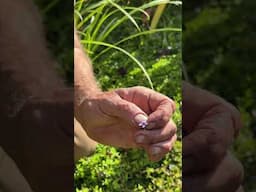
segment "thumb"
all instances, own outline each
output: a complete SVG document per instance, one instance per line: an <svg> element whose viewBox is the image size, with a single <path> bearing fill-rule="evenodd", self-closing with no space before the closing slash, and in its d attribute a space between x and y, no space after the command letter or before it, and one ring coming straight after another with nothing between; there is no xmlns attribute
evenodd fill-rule
<svg viewBox="0 0 256 192"><path fill-rule="evenodd" d="M115 104L117 105L113 108L114 115L124 120L133 126L138 127L141 122L147 121L148 117L147 115L143 110L133 103L132 103L120 98Z"/></svg>

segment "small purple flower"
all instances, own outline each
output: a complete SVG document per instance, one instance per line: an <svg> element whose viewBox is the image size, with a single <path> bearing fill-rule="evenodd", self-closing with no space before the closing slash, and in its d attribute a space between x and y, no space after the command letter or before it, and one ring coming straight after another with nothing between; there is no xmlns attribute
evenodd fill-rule
<svg viewBox="0 0 256 192"><path fill-rule="evenodd" d="M146 128L148 124L147 121L143 121L139 123L139 127L143 128L144 130Z"/></svg>

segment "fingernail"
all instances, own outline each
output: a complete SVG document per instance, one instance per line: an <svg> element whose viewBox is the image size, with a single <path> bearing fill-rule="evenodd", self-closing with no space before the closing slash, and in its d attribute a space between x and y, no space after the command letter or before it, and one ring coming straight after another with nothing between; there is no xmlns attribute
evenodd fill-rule
<svg viewBox="0 0 256 192"><path fill-rule="evenodd" d="M136 115L134 119L137 124L138 122L138 124L142 122L147 121L148 118L144 115L143 114L139 114L137 115Z"/></svg>
<svg viewBox="0 0 256 192"><path fill-rule="evenodd" d="M141 135L140 135L136 137L136 142L139 143L144 143L145 141L145 136Z"/></svg>
<svg viewBox="0 0 256 192"><path fill-rule="evenodd" d="M161 153L161 149L158 147L153 147L151 150L151 154L153 155L157 155Z"/></svg>
<svg viewBox="0 0 256 192"><path fill-rule="evenodd" d="M156 124L157 123L151 122L150 122L147 127L147 129L151 129L155 128Z"/></svg>

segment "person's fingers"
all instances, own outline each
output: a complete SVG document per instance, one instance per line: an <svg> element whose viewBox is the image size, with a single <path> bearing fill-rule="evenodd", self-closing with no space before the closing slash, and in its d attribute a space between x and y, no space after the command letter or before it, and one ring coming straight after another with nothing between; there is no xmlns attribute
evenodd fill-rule
<svg viewBox="0 0 256 192"><path fill-rule="evenodd" d="M183 187L182 187L184 192L235 192L240 186L243 179L243 169L239 161L235 159L229 154L225 156L225 157L216 168L210 172L203 174L195 174L188 176L184 176L183 174Z"/></svg>
<svg viewBox="0 0 256 192"><path fill-rule="evenodd" d="M149 159L154 162L160 161L172 148L174 144L177 139L177 135L175 134L173 137L168 140L155 144L149 146L146 150Z"/></svg>
<svg viewBox="0 0 256 192"><path fill-rule="evenodd" d="M110 93L105 93L105 98L103 98L103 101L100 107L102 112L106 114L108 116L119 118L131 125L131 126L139 128L139 123L144 122L146 122L148 118L146 113L143 110L133 103L125 100L123 99L118 95L112 92L108 92Z"/></svg>
<svg viewBox="0 0 256 192"><path fill-rule="evenodd" d="M183 164L183 174L187 174L204 171L208 169L210 166L210 168L217 164L224 156L226 152L227 148L227 147L222 145L222 144L217 137L219 136L215 134L210 130L204 129L200 130L197 130L192 133L189 135L183 138L182 142ZM211 161L208 160L211 159Z"/></svg>
<svg viewBox="0 0 256 192"><path fill-rule="evenodd" d="M202 115L201 119L198 121L196 126L192 128L189 134L185 135L185 137L189 136L191 137L195 137L194 140L201 140L198 142L210 142L214 143L214 142L218 143L218 142L225 148L226 148L232 143L234 136L233 138L234 133L234 131L232 135L233 126L234 126L232 118L230 113L226 111L225 110L224 108L216 106L209 109L203 114ZM184 146L184 155L187 155L192 153L196 150L198 151L198 149L190 149L188 151L186 147L192 146L190 145L188 146ZM191 136L194 132L201 133L196 135L192 136ZM200 146L203 147L205 146Z"/></svg>
<svg viewBox="0 0 256 192"><path fill-rule="evenodd" d="M206 91L198 88L184 82L183 89L183 106L182 110L183 114L182 126L183 136L183 170L185 174L202 171L212 167L222 160L229 146L233 141L233 140L241 126L240 116L238 111L233 106L222 99L221 98ZM211 162L207 160L211 158Z"/></svg>
<svg viewBox="0 0 256 192"><path fill-rule="evenodd" d="M173 101L172 100L168 98L164 98L157 103L151 101L155 100L154 99L154 96L151 96L151 100L149 102L152 104L149 104L153 110L153 112L149 115L148 122L149 126L146 128L151 129L156 128L160 128L166 125L170 119L175 109L175 105Z"/></svg>
<svg viewBox="0 0 256 192"><path fill-rule="evenodd" d="M148 124L147 129L151 129L160 128L166 125L170 119L170 118L172 114L175 109L175 104L171 99L164 95L147 88L138 86L139 87L125 88L116 90L116 93L122 98L128 101L133 103L141 108L146 113L149 115Z"/></svg>
<svg viewBox="0 0 256 192"><path fill-rule="evenodd" d="M142 122L146 122L148 118L146 114L140 108L134 104L130 102L128 102L124 100L119 100L116 104L116 108L117 109L113 110L116 116L122 119L123 119L130 124L136 127L139 127L139 124Z"/></svg>
<svg viewBox="0 0 256 192"><path fill-rule="evenodd" d="M192 130L191 132L183 137L183 147L184 169L184 173L189 172L197 171L198 172L202 170L207 169L207 167L211 167L219 162L224 156L229 146L233 140L233 134L229 132L232 130L234 125L230 113L225 111L222 107L214 107L205 112L202 118ZM211 162L206 160L211 157ZM198 166L192 166L195 162Z"/></svg>
<svg viewBox="0 0 256 192"><path fill-rule="evenodd" d="M137 144L155 144L166 140L170 138L176 134L177 129L176 124L172 121L174 120L170 120L162 129L155 129L149 130L145 129L139 130L135 136L136 137L135 140Z"/></svg>
<svg viewBox="0 0 256 192"><path fill-rule="evenodd" d="M242 126L240 115L239 111L233 106L227 102L223 99L207 91L191 85L189 83L183 82L183 87L182 91L183 99L182 112L183 116L182 120L183 128L183 133L186 135L192 132L195 128L200 120L217 114L225 114L227 118L217 118L216 120L222 121L224 126L219 127L219 129L227 130L228 136L230 138L234 138L234 136L237 136L239 131ZM225 120L231 121L233 126L226 126Z"/></svg>

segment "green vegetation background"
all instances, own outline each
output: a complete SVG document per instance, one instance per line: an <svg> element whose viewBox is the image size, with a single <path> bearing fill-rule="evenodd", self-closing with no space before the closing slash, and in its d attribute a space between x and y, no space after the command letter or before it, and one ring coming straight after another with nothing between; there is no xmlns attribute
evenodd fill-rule
<svg viewBox="0 0 256 192"><path fill-rule="evenodd" d="M256 48L255 21L256 0L227 0L219 1L211 0L207 1L201 0L197 1L185 1L183 5L183 58L187 71L187 75L192 82L221 96L238 107L241 112L243 123L243 127L238 138L237 138L233 147L233 151L242 163L244 167L245 171L244 187L246 192L254 192L256 189L256 113L254 116L256 103L256 88L255 84L256 80L256 57L255 52Z"/></svg>

